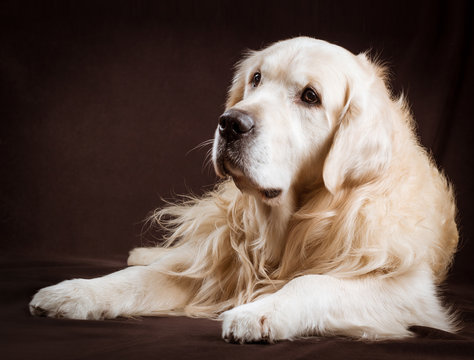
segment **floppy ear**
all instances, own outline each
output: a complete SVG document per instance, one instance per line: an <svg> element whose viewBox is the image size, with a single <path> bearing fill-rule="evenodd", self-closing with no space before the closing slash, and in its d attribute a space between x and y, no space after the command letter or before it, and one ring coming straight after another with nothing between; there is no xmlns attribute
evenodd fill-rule
<svg viewBox="0 0 474 360"><path fill-rule="evenodd" d="M391 160L392 142L391 110L393 106L389 95L382 78L382 69L370 63L363 53L357 57L366 72L372 75L368 80L361 77L348 83L346 91L346 103L342 111L332 144L323 166L323 177L326 188L333 194L342 187L359 185L372 180L384 172Z"/></svg>

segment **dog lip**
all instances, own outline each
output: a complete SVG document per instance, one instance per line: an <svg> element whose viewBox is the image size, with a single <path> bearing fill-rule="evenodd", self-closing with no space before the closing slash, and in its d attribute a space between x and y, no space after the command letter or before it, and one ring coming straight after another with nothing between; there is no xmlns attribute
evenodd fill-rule
<svg viewBox="0 0 474 360"><path fill-rule="evenodd" d="M278 188L265 188L261 187L257 184L245 174L243 170L234 166L227 161L224 161L222 164L223 171L232 178L239 189L243 190L247 189L248 190L253 189L262 195L264 199L268 200L272 200L277 198L283 193L282 189Z"/></svg>
<svg viewBox="0 0 474 360"><path fill-rule="evenodd" d="M281 195L282 191L281 189L274 188L270 188L268 189L262 189L261 192L265 198L269 199L273 199L276 198Z"/></svg>
<svg viewBox="0 0 474 360"><path fill-rule="evenodd" d="M225 173L226 174L234 178L236 177L237 178L245 177L245 175L243 171L237 167L233 166L229 161L224 161L222 165L223 169Z"/></svg>
<svg viewBox="0 0 474 360"><path fill-rule="evenodd" d="M215 164L214 168L217 176L221 178L225 178L228 176L228 172L223 162L217 162L219 163Z"/></svg>

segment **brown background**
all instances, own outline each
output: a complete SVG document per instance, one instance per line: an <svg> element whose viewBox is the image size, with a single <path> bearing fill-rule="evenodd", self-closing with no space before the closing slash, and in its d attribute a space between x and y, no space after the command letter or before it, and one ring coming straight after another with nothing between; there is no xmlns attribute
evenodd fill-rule
<svg viewBox="0 0 474 360"><path fill-rule="evenodd" d="M300 35L306 35L328 40L357 53L369 49L386 61L392 71L392 85L395 92L404 91L412 106L422 143L429 148L456 187L462 243L450 279L451 284L463 283L472 288L474 247L473 126L472 98L473 78L472 25L473 5L468 2L398 1L390 4L380 1L307 1L285 2L244 0L239 2L201 1L162 2L86 1L4 1L0 3L0 98L1 214L2 230L0 244L5 270L17 266L18 260L67 259L70 263L85 258L113 260L115 267L123 266L129 248L153 242L153 234L142 235L143 221L149 211L162 204L161 197L168 199L190 191L200 194L217 181L211 167L204 167L207 148L191 150L212 136L232 77L232 67L246 48L257 49L278 40ZM43 277L44 285L72 276L87 276L89 270L75 268ZM29 298L39 284L24 290L22 301ZM12 275L8 270L2 275L7 283ZM18 298L9 297L12 305ZM98 266L96 272L106 271Z"/></svg>

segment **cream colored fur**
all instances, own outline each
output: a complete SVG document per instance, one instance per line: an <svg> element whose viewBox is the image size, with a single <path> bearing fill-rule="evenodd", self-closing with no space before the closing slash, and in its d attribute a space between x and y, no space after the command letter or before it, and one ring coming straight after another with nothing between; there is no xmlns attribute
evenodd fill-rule
<svg viewBox="0 0 474 360"><path fill-rule="evenodd" d="M445 277L457 245L458 236L455 221L455 205L451 187L417 139L412 118L403 97L393 98L386 86L384 70L363 54L356 56L337 46L309 38L297 38L277 43L259 52L252 52L238 65L226 107L249 112L256 120L256 131L252 142L242 148L242 167L230 169L233 177L218 184L215 190L199 198L191 198L157 211L150 219L169 230L163 247L134 249L130 254L128 268L100 278L71 280L40 290L30 303L31 313L82 319L163 314L218 318L223 321L223 338L239 342L288 339L309 335L345 335L358 338L378 339L408 337L410 325L430 326L447 331L455 331L453 318L438 297L436 287ZM314 107L301 102L301 91L309 85L318 92L322 102ZM217 174L226 177L217 164L219 133L216 129L213 156ZM261 195L265 188L281 188L281 195L272 200ZM261 72L262 79L258 86L251 85L254 72Z"/></svg>

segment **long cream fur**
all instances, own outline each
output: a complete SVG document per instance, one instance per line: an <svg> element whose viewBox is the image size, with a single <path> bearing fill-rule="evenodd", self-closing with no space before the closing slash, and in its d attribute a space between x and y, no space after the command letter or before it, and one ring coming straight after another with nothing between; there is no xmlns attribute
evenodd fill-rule
<svg viewBox="0 0 474 360"><path fill-rule="evenodd" d="M449 331L455 331L454 318L438 299L436 287L446 277L458 239L453 191L415 135L413 119L403 97L393 98L387 88L384 70L363 54L356 56L337 46L309 38L297 38L277 43L259 52L253 52L238 64L226 107L244 110L258 117L260 133L251 147L245 149L248 155L244 169L245 185L237 177L224 180L202 198L190 198L156 211L150 220L169 230L164 245L156 248L137 248L131 252L128 262L131 267L98 279L67 281L38 291L30 305L31 313L74 318L108 318L118 316L165 314L218 318L223 321L223 338L236 342L288 339L306 335L341 335L373 339L409 336L409 325L426 325ZM314 85L322 96L321 106L311 108L299 102L298 90L308 84ZM283 189L278 199L266 199L259 191L269 185ZM257 89L249 88L249 79L255 71L262 71L262 82ZM216 130L214 163L218 154Z"/></svg>

